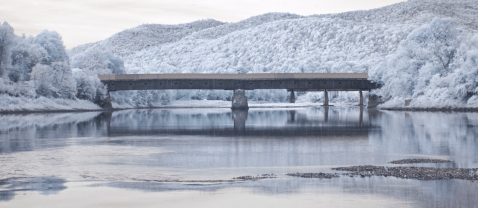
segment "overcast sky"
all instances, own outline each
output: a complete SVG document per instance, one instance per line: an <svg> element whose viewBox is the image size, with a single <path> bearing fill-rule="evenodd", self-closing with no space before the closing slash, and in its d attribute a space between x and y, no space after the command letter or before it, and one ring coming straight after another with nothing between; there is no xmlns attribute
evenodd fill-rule
<svg viewBox="0 0 478 208"><path fill-rule="evenodd" d="M376 8L404 1L405 0L131 0L0 0L0 21L6 21L14 28L16 34L35 35L45 29L54 30L60 33L67 48L71 48L86 43L102 40L120 31L146 23L171 24L185 23L202 19L214 19L225 22L236 22L257 15L270 12L286 12L304 15L334 13L357 10L364 10Z"/></svg>

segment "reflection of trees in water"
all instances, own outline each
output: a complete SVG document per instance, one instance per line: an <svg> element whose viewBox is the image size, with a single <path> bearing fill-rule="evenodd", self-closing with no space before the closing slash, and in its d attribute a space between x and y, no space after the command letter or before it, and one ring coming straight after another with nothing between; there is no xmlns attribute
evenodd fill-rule
<svg viewBox="0 0 478 208"><path fill-rule="evenodd" d="M472 193L478 193L478 186L474 183L470 183L469 181L455 180L420 181L416 180L399 179L391 177L382 177L360 178L355 177L351 178L344 177L339 180L343 181L340 184L345 193L354 193L358 192L372 194L377 194L391 197L412 203L418 207L472 207L478 203L478 198L474 197Z"/></svg>
<svg viewBox="0 0 478 208"><path fill-rule="evenodd" d="M15 195L14 191L0 191L0 201L9 201L13 199Z"/></svg>
<svg viewBox="0 0 478 208"><path fill-rule="evenodd" d="M476 113L410 112L397 112L370 110L353 107L330 107L328 108L284 109L251 109L241 116L228 109L151 109L118 111L110 114L97 112L77 113L31 114L9 114L0 115L0 152L5 153L15 151L20 151L67 145L66 141L59 138L81 137L107 135L109 128L116 130L132 130L126 134L133 135L138 135L160 129L212 131L230 129L240 130L247 133L249 130L258 132L250 134L265 135L280 135L279 130L284 131L283 136L303 135L305 131L310 135L314 135L313 130L325 132L343 132L347 129L351 135L369 134L373 145L378 145L383 152L458 156L467 155L468 164L460 163L468 167L470 162L477 165L478 151L476 138L478 138L478 121ZM352 131L356 127L367 127L357 132ZM188 135L201 134L201 132L191 131ZM328 127L345 127L341 129L332 130Z"/></svg>
<svg viewBox="0 0 478 208"><path fill-rule="evenodd" d="M275 136L324 135L323 132L348 132L350 136L359 135L370 135L371 145L377 146L383 152L403 154L418 154L451 156L458 166L467 168L471 164L478 164L478 141L478 121L476 113L415 112L396 112L361 109L357 107L331 107L327 108L279 109L251 109L245 113L237 114L228 109L150 109L117 111L109 114L96 112L76 113L20 114L6 114L0 115L0 153L39 149L47 147L61 147L67 145L67 141L60 138L81 137L111 135L141 135L148 132L155 134L154 130L173 130L169 133L174 134L184 130L190 130L189 135L201 134L201 132L209 130L217 135L235 135L228 132L221 134L221 130L238 130L242 131L241 135L268 135ZM125 132L118 131L117 134L107 134L117 130L129 130ZM336 127L343 127L343 129L332 129ZM399 156L391 159L403 159ZM204 132L202 135L210 135Z"/></svg>
<svg viewBox="0 0 478 208"><path fill-rule="evenodd" d="M245 188L254 194L265 195L299 195L305 192L309 194L319 194L336 195L344 200L352 196L359 196L367 198L372 195L380 195L385 197L402 201L418 207L472 207L478 203L478 199L472 193L478 193L478 187L475 183L471 183L467 181L453 180L425 181L399 179L391 177L352 178L343 176L339 178L329 179L293 179L287 178L271 179L238 183L212 184L193 184L142 182L122 182L102 183L91 185L94 187L99 187L103 186L133 190L139 190L147 192L193 191L210 192L219 192L226 197L230 197L227 193L227 189L238 188Z"/></svg>
<svg viewBox="0 0 478 208"><path fill-rule="evenodd" d="M478 113L442 112L411 112L389 111L382 111L378 112L369 112L371 117L370 122L374 125L381 125L381 131L371 131L370 136L370 141L372 145L380 146L383 152L394 154L427 155L440 156L446 156L441 159L449 159L456 162L452 166L459 167L476 167L478 163ZM396 157L396 159L405 159L402 157Z"/></svg>
<svg viewBox="0 0 478 208"><path fill-rule="evenodd" d="M61 147L67 145L67 141L60 138L80 137L97 136L106 134L107 130L104 116L99 112L87 112L85 113L73 113L21 114L6 114L0 115L0 153L6 153L18 151L26 151L42 149L42 148Z"/></svg>
<svg viewBox="0 0 478 208"><path fill-rule="evenodd" d="M15 195L15 192L22 191L22 192L27 191L37 191L41 194L44 195L57 194L61 191L67 188L64 184L66 180L58 178L52 177L43 177L27 178L16 177L10 178L0 180L0 187L5 190L0 192L0 201L8 201L13 199Z"/></svg>
<svg viewBox="0 0 478 208"><path fill-rule="evenodd" d="M340 108L331 110L327 107L322 110L314 109L297 109L293 110L271 109L228 110L223 112L194 110L188 109L188 114L178 110L138 110L122 111L111 114L110 126L108 136L133 135L186 135L231 136L243 135L256 136L302 136L307 135L311 136L316 135L354 135L363 137L367 135L369 125L363 125L363 108L344 108L346 112L353 112L346 114L342 114ZM328 111L332 112L329 120Z"/></svg>
<svg viewBox="0 0 478 208"><path fill-rule="evenodd" d="M146 128L156 126L162 126L166 128L217 128L232 127L234 123L234 119L232 115L234 112L228 109L149 109L147 110L133 110L117 111L112 114L111 121L113 126L127 126L131 128ZM304 125L358 125L360 122L360 109L357 107L335 107L333 108L306 108L289 110L279 109L248 109L246 117L238 117L239 119L243 118L247 118L247 125L254 126L282 126L293 123ZM324 124L327 119L332 123ZM329 114L328 118L324 118L325 114ZM366 117L362 120L367 121L368 117Z"/></svg>

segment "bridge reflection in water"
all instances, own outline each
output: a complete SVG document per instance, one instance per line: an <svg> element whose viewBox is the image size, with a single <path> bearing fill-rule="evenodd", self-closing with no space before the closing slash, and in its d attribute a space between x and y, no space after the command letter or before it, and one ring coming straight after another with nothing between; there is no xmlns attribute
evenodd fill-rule
<svg viewBox="0 0 478 208"><path fill-rule="evenodd" d="M364 107L350 107L349 111L345 114L343 108L339 110L339 107L324 107L312 109L279 110L269 109L230 109L220 112L208 111L210 112L203 112L197 109L189 110L194 112L181 113L179 109L175 110L166 110L162 109L148 110L140 110L112 112L103 112L108 125L108 136L141 135L196 135L226 137L231 136L342 136L367 137L370 130L380 128L377 126L372 126L368 119L369 115L366 109L366 119L364 119ZM138 124L129 124L128 121L134 121ZM123 120L130 116L136 117L125 120Z"/></svg>

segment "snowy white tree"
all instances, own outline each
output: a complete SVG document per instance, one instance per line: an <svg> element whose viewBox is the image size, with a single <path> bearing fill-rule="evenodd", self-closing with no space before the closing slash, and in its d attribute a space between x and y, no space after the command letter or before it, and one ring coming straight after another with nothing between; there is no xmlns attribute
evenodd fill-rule
<svg viewBox="0 0 478 208"><path fill-rule="evenodd" d="M103 51L98 48L92 48L71 58L71 63L72 67L76 68L74 74L75 79L77 82L77 98L89 100L94 102L101 106L105 102L107 95L107 89L105 85L101 83L97 76L99 74L123 74L125 70L122 59L108 52ZM115 94L111 96L111 100L123 100L122 98L118 98L118 95ZM128 96L135 93L133 92L127 92Z"/></svg>
<svg viewBox="0 0 478 208"><path fill-rule="evenodd" d="M73 76L77 84L76 88L77 92L76 97L80 99L89 100L98 104L98 105L102 105L106 98L107 94L107 90L106 86L101 82L97 76L87 76L82 69L74 68L73 71Z"/></svg>
<svg viewBox="0 0 478 208"><path fill-rule="evenodd" d="M47 51L48 55L47 63L43 63L48 65L49 64L53 62L64 62L69 65L69 58L64 45L61 37L57 32L53 31L44 30L34 38L34 43L38 44L42 47Z"/></svg>
<svg viewBox="0 0 478 208"><path fill-rule="evenodd" d="M124 74L124 64L122 59L108 52L102 50L98 48L92 48L82 53L77 55L73 57L71 63L72 67L77 68L84 69L85 73L94 75L103 74Z"/></svg>
<svg viewBox="0 0 478 208"><path fill-rule="evenodd" d="M58 89L53 86L52 82L52 78L50 74L52 70L50 66L41 64L37 64L33 69L33 71L32 76L35 84L35 88L38 95L48 97L59 97L59 94Z"/></svg>
<svg viewBox="0 0 478 208"><path fill-rule="evenodd" d="M76 92L76 82L72 76L72 72L69 66L66 62L53 62L49 65L37 64L33 69L33 79L35 83L35 87L38 95L47 97L60 98L67 98L74 99Z"/></svg>
<svg viewBox="0 0 478 208"><path fill-rule="evenodd" d="M39 63L44 64L48 64L49 55L47 51L40 45L35 42L35 37L29 37L27 38L23 38L19 39L18 43L12 50L11 58L12 62L12 68L9 76L11 80L16 82L19 81L30 81L30 75L34 66Z"/></svg>
<svg viewBox="0 0 478 208"><path fill-rule="evenodd" d="M14 31L12 27L6 22L4 22L0 27L0 77L1 77L5 76L9 66L10 66L10 57L11 49L13 46L15 42L16 36L14 35Z"/></svg>
<svg viewBox="0 0 478 208"><path fill-rule="evenodd" d="M388 99L387 106L403 106L403 100L413 98L411 106L426 107L460 106L467 105L478 106L478 33L476 0L447 1L443 0L410 0L378 9L322 15L304 16L282 13L272 13L256 16L236 23L225 23L213 20L204 20L178 25L147 24L120 32L105 40L76 47L68 51L72 68L79 68L73 72L73 81L64 83L60 72L68 69L68 56L57 32L44 31L35 37L19 38L13 35L13 28L2 25L3 31L8 31L14 42L2 50L8 55L1 55L0 68L3 78L19 82L13 84L5 79L0 84L0 91L13 96L22 96L30 93L20 86L30 86L42 95L50 97L69 97L72 93L82 99L96 102L106 95L106 89L97 78L96 74L147 73L333 73L368 72L371 80L384 84L383 88L372 92ZM134 91L112 92L111 100L124 107L161 105L171 100L206 99L230 100L231 91L188 90L179 91ZM284 102L289 94L284 90L255 90L247 93L248 99L271 102ZM356 92L343 92L330 99L339 102L357 102ZM298 101L320 102L323 97L321 93L310 92L298 97ZM71 93L75 87L67 84L77 82L77 92ZM33 81L27 81L31 71Z"/></svg>

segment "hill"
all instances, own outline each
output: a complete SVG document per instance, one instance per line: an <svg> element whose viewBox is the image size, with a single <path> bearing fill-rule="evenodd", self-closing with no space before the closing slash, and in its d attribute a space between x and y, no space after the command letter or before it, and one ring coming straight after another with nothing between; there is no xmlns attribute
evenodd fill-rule
<svg viewBox="0 0 478 208"><path fill-rule="evenodd" d="M368 72L373 80L384 84L383 88L372 93L380 95L388 101L385 106L403 106L403 99L413 99L411 105L421 107L442 106L474 106L478 105L476 76L478 72L477 62L478 40L477 30L478 0L447 1L435 0L412 0L377 9L336 14L305 16L277 13L270 13L254 17L235 23L224 23L213 20L205 20L179 25L142 25L119 33L105 40L77 47L69 51L70 59L92 48L99 48L121 57L124 61L127 73L239 73L318 72L322 73L343 72ZM173 99L228 99L228 92L197 91L184 93L178 91L169 96ZM253 100L265 99L283 101L287 95L285 92L269 91L249 92L248 97ZM356 100L356 94L341 93L333 99L337 102L352 102ZM300 99L311 101L318 101L322 99L320 94L308 93Z"/></svg>

